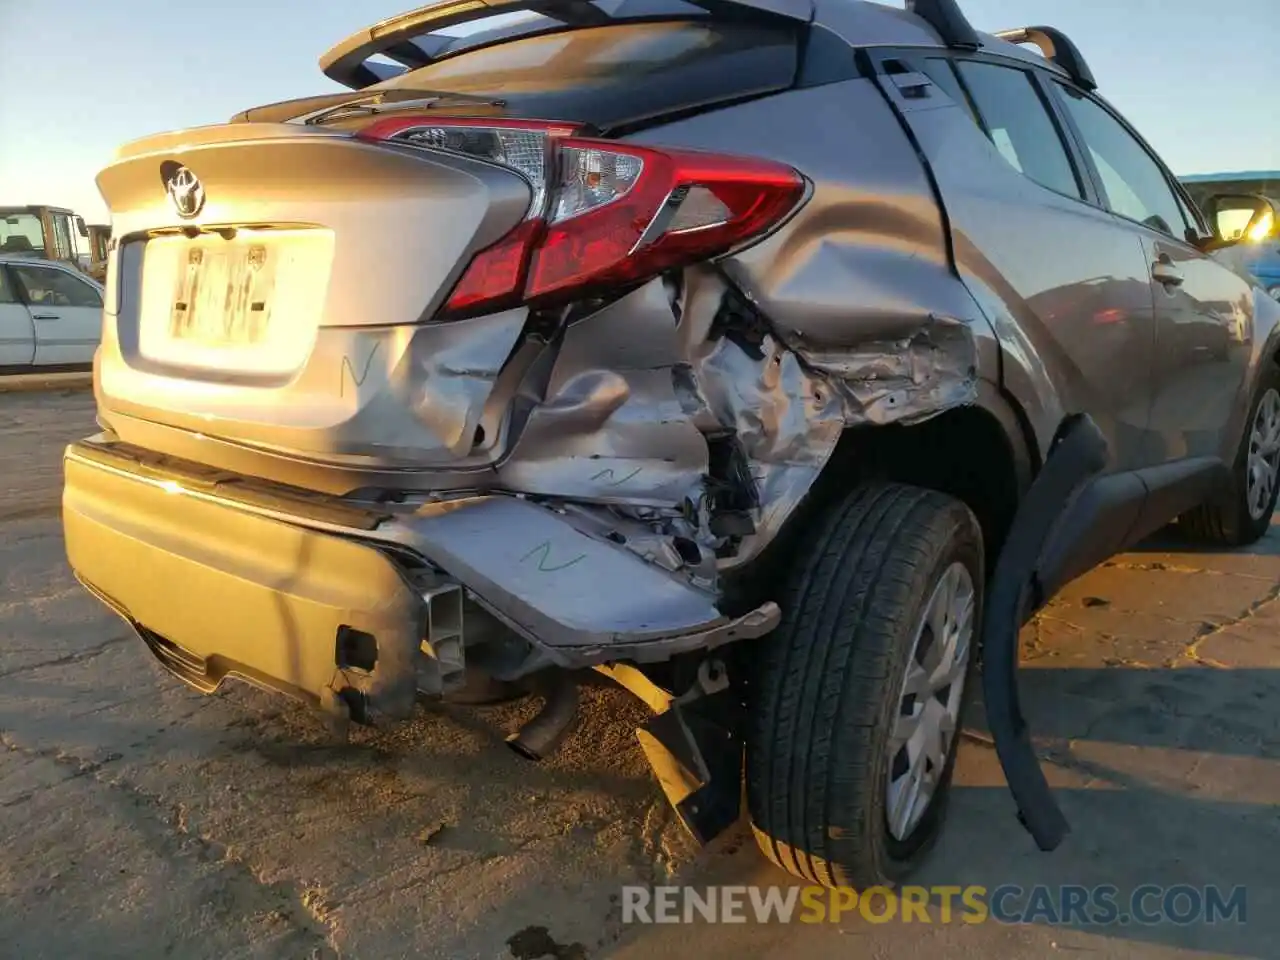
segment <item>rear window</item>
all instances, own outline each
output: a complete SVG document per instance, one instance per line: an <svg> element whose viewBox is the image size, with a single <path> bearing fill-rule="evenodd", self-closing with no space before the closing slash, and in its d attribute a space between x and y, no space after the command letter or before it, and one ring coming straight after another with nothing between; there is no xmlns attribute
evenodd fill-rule
<svg viewBox="0 0 1280 960"><path fill-rule="evenodd" d="M684 107L790 87L796 72L798 28L768 24L689 20L664 22L624 23L526 36L468 50L377 84L369 89L414 88L499 96L508 102L512 113L536 111L539 116L582 120L603 126Z"/></svg>
<svg viewBox="0 0 1280 960"><path fill-rule="evenodd" d="M628 78L639 78L693 57L706 57L749 48L751 40L759 39L757 30L747 39L740 30L728 29L723 25L675 22L654 24L623 24L543 34L504 42L454 55L386 82L385 86L416 85L469 84L487 92L513 82L582 82L610 80L620 71Z"/></svg>

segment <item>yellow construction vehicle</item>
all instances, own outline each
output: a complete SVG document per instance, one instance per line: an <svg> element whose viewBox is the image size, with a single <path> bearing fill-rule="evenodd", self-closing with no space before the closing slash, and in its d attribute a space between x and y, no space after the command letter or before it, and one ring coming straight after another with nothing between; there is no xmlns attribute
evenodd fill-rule
<svg viewBox="0 0 1280 960"><path fill-rule="evenodd" d="M42 205L0 207L0 253L25 255L67 263L87 273L87 254L81 253L79 240L90 236L83 218L68 209Z"/></svg>
<svg viewBox="0 0 1280 960"><path fill-rule="evenodd" d="M88 251L88 265L87 272L91 277L101 283L105 283L109 241L111 234L111 226L107 224L92 224L87 227Z"/></svg>

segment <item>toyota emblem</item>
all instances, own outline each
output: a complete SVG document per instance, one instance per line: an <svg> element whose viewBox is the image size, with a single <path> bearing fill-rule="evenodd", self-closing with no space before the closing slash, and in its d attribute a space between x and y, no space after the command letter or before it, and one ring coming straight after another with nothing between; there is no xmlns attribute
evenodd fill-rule
<svg viewBox="0 0 1280 960"><path fill-rule="evenodd" d="M203 185L194 172L184 165L172 161L168 161L161 166L161 176L166 192L178 215L186 220L196 217L202 210L206 199Z"/></svg>

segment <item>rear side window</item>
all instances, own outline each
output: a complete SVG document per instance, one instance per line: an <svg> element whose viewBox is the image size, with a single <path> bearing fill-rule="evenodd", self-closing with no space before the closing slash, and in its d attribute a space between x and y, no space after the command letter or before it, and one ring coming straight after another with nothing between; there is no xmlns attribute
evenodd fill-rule
<svg viewBox="0 0 1280 960"><path fill-rule="evenodd" d="M1056 192L1083 199L1083 193L1060 133L1029 74L1024 70L975 61L959 61L957 67L980 114L989 137L1007 162L1030 179Z"/></svg>

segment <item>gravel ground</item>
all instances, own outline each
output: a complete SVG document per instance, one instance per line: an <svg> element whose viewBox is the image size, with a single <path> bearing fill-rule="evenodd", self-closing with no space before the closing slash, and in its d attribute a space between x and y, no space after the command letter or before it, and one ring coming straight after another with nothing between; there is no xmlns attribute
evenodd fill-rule
<svg viewBox="0 0 1280 960"><path fill-rule="evenodd" d="M1026 696L1052 781L1075 831L1058 853L1039 854L1019 826L978 716L961 749L950 827L919 881L928 884L1214 884L1249 887L1246 924L1076 927L913 924L623 926L617 894L624 883L790 883L760 859L743 830L697 852L673 822L630 733L643 710L621 690L590 688L580 729L555 759L533 766L501 748L501 740L536 704L424 711L412 722L388 731L358 730L342 745L306 710L239 684L204 698L160 673L126 629L79 588L65 566L58 520L61 446L93 431L92 395L82 391L0 393L0 834L0 957L269 957L616 958L1041 957L1059 951L1099 957L1275 956L1280 897L1275 881L1280 835L1280 531L1246 553L1198 554L1173 541L1149 544L1074 583L1025 633Z"/></svg>

